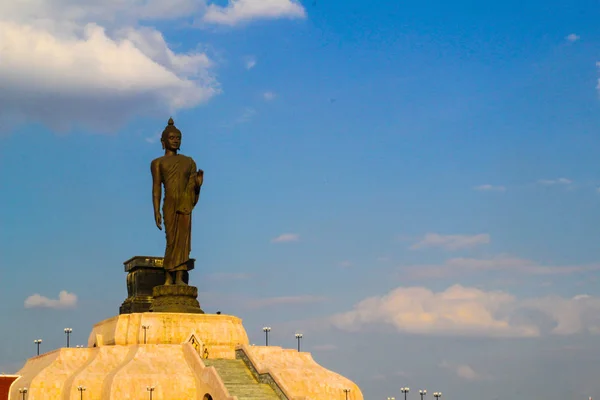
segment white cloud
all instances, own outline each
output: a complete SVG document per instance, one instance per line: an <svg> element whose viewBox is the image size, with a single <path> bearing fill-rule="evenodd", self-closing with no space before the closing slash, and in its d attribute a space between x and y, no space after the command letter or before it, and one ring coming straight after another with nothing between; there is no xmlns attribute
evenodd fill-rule
<svg viewBox="0 0 600 400"><path fill-rule="evenodd" d="M352 262L348 260L345 260L338 263L338 266L342 268L348 268L352 266Z"/></svg>
<svg viewBox="0 0 600 400"><path fill-rule="evenodd" d="M457 376L462 379L470 381L474 381L479 380L483 378L482 374L478 373L470 366L466 364L454 364L444 361L438 365L441 367L447 369L453 372Z"/></svg>
<svg viewBox="0 0 600 400"><path fill-rule="evenodd" d="M580 40L580 36L574 33L572 33L567 36L566 37L565 39L570 42L575 42L579 40Z"/></svg>
<svg viewBox="0 0 600 400"><path fill-rule="evenodd" d="M289 296L275 297L248 301L248 306L252 308L258 308L274 306L279 305L294 305L301 304L320 303L326 301L327 297L307 295L303 295L301 296Z"/></svg>
<svg viewBox="0 0 600 400"><path fill-rule="evenodd" d="M496 257L483 259L459 257L446 260L443 264L408 265L401 268L414 277L429 278L438 278L450 276L458 274L494 271L508 272L512 274L517 273L532 275L566 275L576 273L585 273L600 270L600 265L577 265L555 266L542 265L534 261L505 255L501 255Z"/></svg>
<svg viewBox="0 0 600 400"><path fill-rule="evenodd" d="M474 190L481 191L493 191L502 192L506 191L506 187L504 186L494 185L488 184L485 184L474 187Z"/></svg>
<svg viewBox="0 0 600 400"><path fill-rule="evenodd" d="M101 25L90 23L68 30L60 31L41 23L21 23L0 20L0 58L0 85L3 89L0 93L0 113L21 116L41 122L56 130L65 131L81 125L96 131L113 131L133 115L161 112L173 113L177 110L193 107L208 100L219 92L219 85L210 73L213 64L205 53L198 51L176 53L171 50L160 32L150 28L126 28L115 30L110 36Z"/></svg>
<svg viewBox="0 0 600 400"><path fill-rule="evenodd" d="M538 180L538 184L539 184L547 186L558 185L568 185L572 183L573 183L572 180L565 178L560 178L556 179L546 179Z"/></svg>
<svg viewBox="0 0 600 400"><path fill-rule="evenodd" d="M456 250L475 247L481 245L490 243L490 234L464 235L442 235L435 233L428 233L418 242L412 245L410 249L414 250L418 249L436 247L443 248L447 250Z"/></svg>
<svg viewBox="0 0 600 400"><path fill-rule="evenodd" d="M250 70L256 66L257 62L256 58L252 56L248 57L247 57L245 61L245 65L246 69Z"/></svg>
<svg viewBox="0 0 600 400"><path fill-rule="evenodd" d="M473 368L468 365L458 365L456 371L457 376L466 380L475 380L480 379L480 376L473 369Z"/></svg>
<svg viewBox="0 0 600 400"><path fill-rule="evenodd" d="M59 293L58 299L51 299L47 297L43 296L39 294L34 294L30 296L25 300L24 304L25 308L50 308L59 309L74 308L77 303L77 296L64 290Z"/></svg>
<svg viewBox="0 0 600 400"><path fill-rule="evenodd" d="M276 98L276 94L275 93L271 91L268 91L263 93L263 97L266 101L270 101L275 99Z"/></svg>
<svg viewBox="0 0 600 400"><path fill-rule="evenodd" d="M228 5L224 7L213 4L209 5L203 17L204 22L233 26L251 20L264 19L289 18L306 18L306 12L299 2L295 0L229 0Z"/></svg>
<svg viewBox="0 0 600 400"><path fill-rule="evenodd" d="M356 304L351 311L335 315L331 319L332 324L340 329L355 331L386 325L393 327L399 332L428 335L447 335L509 337L539 337L544 331L546 325L539 320L551 321L552 326L548 333L557 334L572 334L581 332L600 333L600 299L591 297L566 299L557 297L547 297L521 300L506 292L496 291L487 292L479 289L455 285L443 291L436 293L425 287L400 287L383 296L370 297Z"/></svg>
<svg viewBox="0 0 600 400"><path fill-rule="evenodd" d="M280 243L291 242L295 242L299 241L299 237L300 238L298 234L290 233L285 233L276 237L271 240L271 243Z"/></svg>

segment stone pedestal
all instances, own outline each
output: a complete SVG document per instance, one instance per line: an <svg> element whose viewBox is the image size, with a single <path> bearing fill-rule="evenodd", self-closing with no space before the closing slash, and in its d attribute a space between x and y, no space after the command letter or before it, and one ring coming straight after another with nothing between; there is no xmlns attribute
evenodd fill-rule
<svg viewBox="0 0 600 400"><path fill-rule="evenodd" d="M119 310L119 314L125 314L143 312L149 311L152 301L152 291L155 286L162 285L165 280L165 273L163 267L163 258L159 257L141 256L136 256L124 262L124 268L127 273L127 287L128 297L122 304Z"/></svg>
<svg viewBox="0 0 600 400"><path fill-rule="evenodd" d="M153 298L150 310L151 312L170 313L198 313L203 314L204 312L200 307L200 305L197 299L198 291L196 287L187 285L176 285L163 285L154 287L152 292Z"/></svg>
<svg viewBox="0 0 600 400"><path fill-rule="evenodd" d="M119 314L125 314L151 311L149 310L153 299L152 292L154 287L164 284L165 280L165 272L163 266L163 257L145 256L135 256L124 262L124 270L128 273L127 278L127 285L128 297L122 304L119 310ZM189 281L189 275L188 271L183 271L183 281L187 284ZM188 262L188 270L194 269L194 261L193 259Z"/></svg>

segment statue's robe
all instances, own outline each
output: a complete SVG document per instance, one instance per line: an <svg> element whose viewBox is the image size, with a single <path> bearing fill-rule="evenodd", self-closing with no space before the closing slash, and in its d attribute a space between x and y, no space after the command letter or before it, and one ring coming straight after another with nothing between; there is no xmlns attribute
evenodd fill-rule
<svg viewBox="0 0 600 400"><path fill-rule="evenodd" d="M166 247L163 265L166 271L170 272L186 270L191 248L191 217L192 211L199 198L199 188L196 184L196 164L192 158L178 154L173 156L164 156L159 159L159 167L160 179L164 186L164 198L162 210L166 236Z"/></svg>

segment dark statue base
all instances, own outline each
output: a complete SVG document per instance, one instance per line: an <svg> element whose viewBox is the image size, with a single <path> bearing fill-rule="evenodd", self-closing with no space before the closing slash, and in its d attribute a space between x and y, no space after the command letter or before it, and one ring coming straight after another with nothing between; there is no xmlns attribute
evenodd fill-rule
<svg viewBox="0 0 600 400"><path fill-rule="evenodd" d="M197 287L186 285L164 285L153 287L153 300L150 309L151 312L175 313L199 313L204 314L197 299L198 291Z"/></svg>
<svg viewBox="0 0 600 400"><path fill-rule="evenodd" d="M136 256L124 262L124 271L128 272L127 279L127 287L128 297L122 304L119 310L119 314L139 313L149 311L153 300L153 288L164 284L166 276L163 266L163 258L151 256ZM186 285L189 281L189 273L184 270L182 278ZM188 262L188 267L194 268L194 261L193 259Z"/></svg>
<svg viewBox="0 0 600 400"><path fill-rule="evenodd" d="M124 268L127 273L127 288L128 298L120 305L119 314L124 314L144 312L149 312L152 301L152 291L155 286L164 284L165 280L165 274L163 266L163 257L141 256L136 256L124 262Z"/></svg>

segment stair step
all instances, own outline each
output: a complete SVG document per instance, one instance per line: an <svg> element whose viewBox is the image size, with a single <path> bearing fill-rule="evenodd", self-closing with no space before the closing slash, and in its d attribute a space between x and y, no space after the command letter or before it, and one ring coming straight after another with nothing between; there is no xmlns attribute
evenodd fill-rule
<svg viewBox="0 0 600 400"><path fill-rule="evenodd" d="M207 367L214 367L231 395L236 397L240 400L279 400L279 398L270 386L266 384L260 383L256 380L246 365L243 360L235 359L208 359L203 361Z"/></svg>

